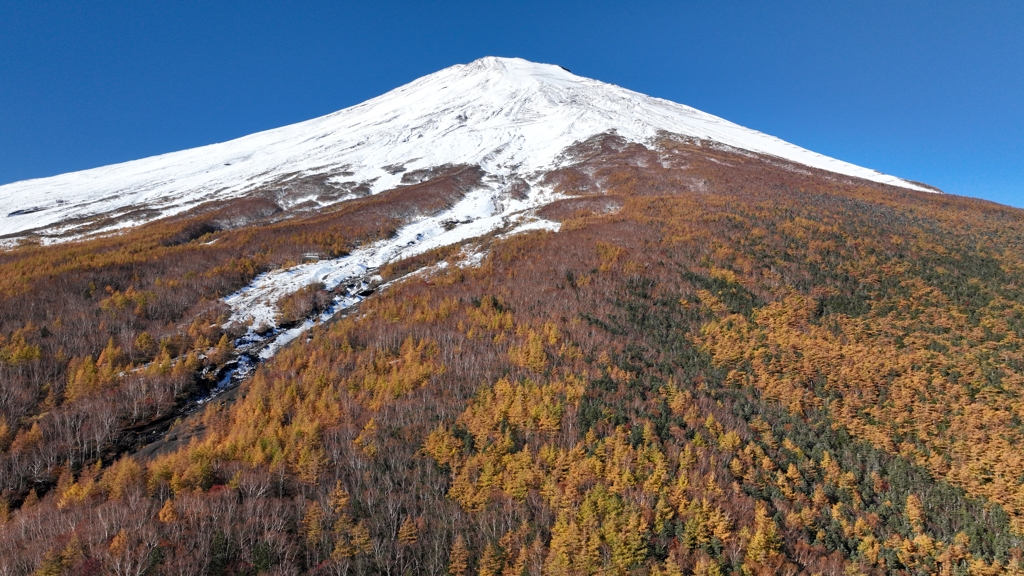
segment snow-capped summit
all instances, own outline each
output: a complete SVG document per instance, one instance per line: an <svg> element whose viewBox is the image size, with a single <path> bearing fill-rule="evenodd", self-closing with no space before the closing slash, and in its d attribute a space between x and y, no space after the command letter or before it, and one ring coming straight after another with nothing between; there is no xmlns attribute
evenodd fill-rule
<svg viewBox="0 0 1024 576"><path fill-rule="evenodd" d="M629 141L646 142L662 131L704 139L844 175L917 190L934 191L901 179L830 158L692 108L572 74L560 66L535 63L516 58L486 57L467 64L448 67L363 103L325 116L221 143L88 170L0 186L0 237L42 230L48 234L71 232L85 219L101 215L112 217L108 229L183 211L208 201L227 199L295 177L320 175L333 184L378 192L398 185L402 172L449 164L475 164L494 176L529 175L555 166L561 152L574 143L613 130Z"/></svg>

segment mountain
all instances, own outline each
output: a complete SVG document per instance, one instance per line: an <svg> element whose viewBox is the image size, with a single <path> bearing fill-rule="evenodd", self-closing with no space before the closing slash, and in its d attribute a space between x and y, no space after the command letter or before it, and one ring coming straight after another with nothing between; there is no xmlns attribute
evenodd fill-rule
<svg viewBox="0 0 1024 576"><path fill-rule="evenodd" d="M498 181L509 182L563 166L562 152L572 144L612 130L627 141L645 143L663 133L693 138L834 173L917 190L933 189L833 159L682 105L650 97L609 84L576 76L560 67L521 60L491 57L444 69L361 104L330 115L226 142L106 167L0 186L0 237L19 237L32 232L50 239L83 231L104 231L175 214L207 202L269 192L282 207L314 209L362 194L384 191L403 182L403 175L453 163L476 165Z"/></svg>
<svg viewBox="0 0 1024 576"><path fill-rule="evenodd" d="M514 575L1024 574L1024 211L936 190L830 160L687 108L574 76L557 67L490 58L451 68L335 115L219 145L4 188L4 198L65 199L10 204L8 244L0 256L0 574L354 574Z"/></svg>

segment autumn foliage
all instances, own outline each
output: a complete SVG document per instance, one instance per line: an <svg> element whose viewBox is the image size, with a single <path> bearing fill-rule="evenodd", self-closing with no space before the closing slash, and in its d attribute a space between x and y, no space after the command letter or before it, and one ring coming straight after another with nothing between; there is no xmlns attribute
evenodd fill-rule
<svg viewBox="0 0 1024 576"><path fill-rule="evenodd" d="M54 248L26 247L1 257L9 298L28 298L34 283L53 282L77 299L56 318L5 303L0 353L5 390L0 436L5 458L0 573L241 574L703 574L1019 574L1023 571L1024 489L1021 444L1024 313L1024 219L1019 211L958 197L929 195L794 169L777 161L671 137L646 148L606 135L571 150L577 164L547 176L546 184L580 199L549 210L562 230L478 239L466 246L487 252L478 266L461 267L459 250L443 250L391 265L388 279L423 270L283 350L242 385L233 402L217 403L189 418L201 432L181 447L147 459L113 447L124 430L174 411L217 355L230 355L218 298L266 268L284 266L312 246L337 253L385 231L416 210L437 210L479 175L467 168L437 188L395 191L395 203L421 202L371 230L364 215L385 210L385 198L369 198L291 229L289 221L183 237L184 224L161 222L127 233L152 242L135 256L121 236ZM295 294L282 307L289 322L318 311L317 289ZM106 436L92 434L92 417L63 421L100 405L118 407ZM103 328L76 345L66 323ZM152 391L133 404L126 392L132 384ZM162 308L171 297L186 298L171 314Z"/></svg>

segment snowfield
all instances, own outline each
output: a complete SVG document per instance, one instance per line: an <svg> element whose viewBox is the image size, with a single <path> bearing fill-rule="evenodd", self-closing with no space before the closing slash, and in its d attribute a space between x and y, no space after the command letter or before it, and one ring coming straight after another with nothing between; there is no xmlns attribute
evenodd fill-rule
<svg viewBox="0 0 1024 576"><path fill-rule="evenodd" d="M559 230L559 224L532 216L535 209L562 197L537 185L524 200L510 199L501 182L470 192L452 207L432 216L419 218L399 229L393 237L364 246L343 257L300 265L263 274L243 289L224 299L233 311L229 323L249 324L252 333L276 326L277 302L282 297L314 283L323 283L328 291L343 285L354 284L356 288L370 286L370 274L386 263L423 253L432 249L479 237L504 228L512 228L506 235L538 230ZM362 301L361 296L336 297L333 314ZM314 325L308 322L295 335ZM470 255L468 262L480 263Z"/></svg>
<svg viewBox="0 0 1024 576"><path fill-rule="evenodd" d="M560 153L574 143L613 130L628 141L647 142L663 131L703 139L848 176L929 192L935 191L904 180L818 154L692 108L572 74L560 67L514 59L489 57L439 71L363 103L323 117L221 143L110 166L0 186L0 237L15 238L32 230L45 236L74 235L85 219L102 215L113 218L97 230L108 231L184 211L205 202L239 197L258 189L269 190L299 178L318 175L340 188L364 185L372 194L395 187L405 172L448 164L475 164L495 177L527 176L558 167ZM317 198L313 196L291 199L286 205Z"/></svg>

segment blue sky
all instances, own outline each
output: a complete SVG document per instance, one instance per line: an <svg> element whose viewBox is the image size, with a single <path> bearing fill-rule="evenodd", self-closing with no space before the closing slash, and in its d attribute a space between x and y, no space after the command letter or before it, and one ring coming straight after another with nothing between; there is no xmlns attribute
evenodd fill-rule
<svg viewBox="0 0 1024 576"><path fill-rule="evenodd" d="M689 105L837 158L940 187L945 191L1024 207L1024 2L858 1L643 2L530 2L261 2L136 1L71 2L0 0L0 183L83 169L220 141L322 115L360 102L425 74L486 55L515 56L563 65L574 72Z"/></svg>

